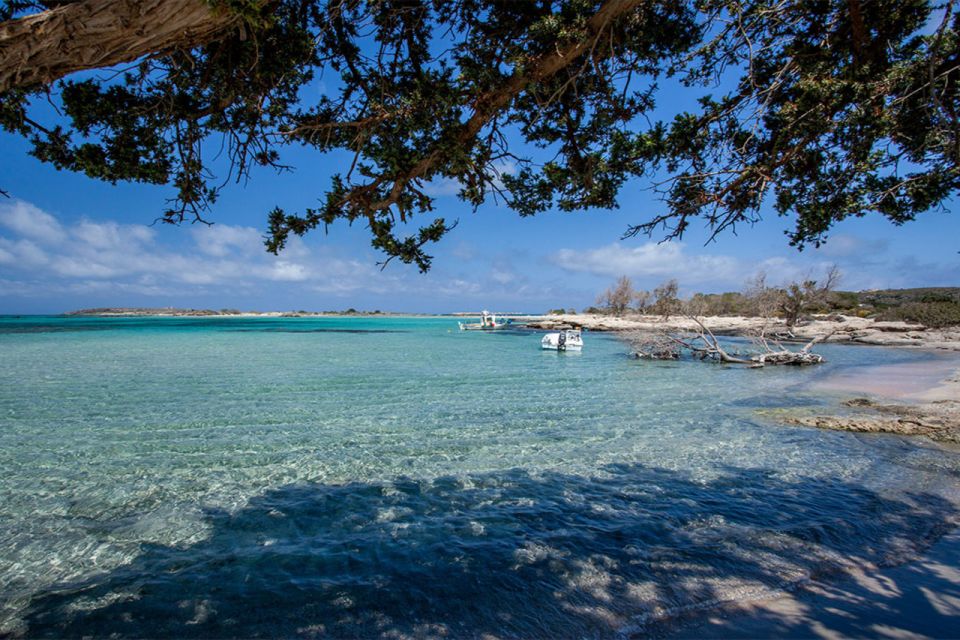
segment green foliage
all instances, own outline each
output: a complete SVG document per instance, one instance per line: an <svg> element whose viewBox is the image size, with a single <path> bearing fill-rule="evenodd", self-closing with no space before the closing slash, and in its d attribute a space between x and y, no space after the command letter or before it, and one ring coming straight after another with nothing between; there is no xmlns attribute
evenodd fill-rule
<svg viewBox="0 0 960 640"><path fill-rule="evenodd" d="M861 308L865 308L873 312L881 313L888 309L903 306L910 303L939 302L953 302L960 303L960 288L954 287L929 287L923 288L880 290L865 291L858 294Z"/></svg>
<svg viewBox="0 0 960 640"><path fill-rule="evenodd" d="M752 311L751 302L745 294L738 292L726 292L721 294L711 294L695 293L686 304L688 309L693 315L716 316L740 316L761 315Z"/></svg>
<svg viewBox="0 0 960 640"><path fill-rule="evenodd" d="M673 176L663 189L669 211L631 229L630 233L651 232L659 225L667 226L669 237L681 237L693 218L703 216L714 232L758 220L761 206L772 199L776 212L796 218L789 242L801 248L807 243L820 244L836 220L878 212L898 225L941 203L960 187L960 129L958 125L958 31L960 16L947 11L932 35L921 35L933 17L934 3L922 0L779 2L701 2L709 21L731 13L734 17L697 48L694 64L683 67L686 82L711 84L724 64L745 70L735 90L717 98L703 97L699 110L679 116L670 125L651 131L654 165L666 168Z"/></svg>
<svg viewBox="0 0 960 640"><path fill-rule="evenodd" d="M832 291L826 297L825 303L832 311L854 311L860 306L860 294L856 292L840 291Z"/></svg>
<svg viewBox="0 0 960 640"><path fill-rule="evenodd" d="M268 250L280 252L289 237L342 221L367 225L377 250L427 271L432 263L425 249L457 224L433 213L435 203L424 184L448 178L461 184L459 198L476 207L494 195L523 216L555 207L565 211L617 207L619 191L628 179L666 173L669 181L659 184L666 210L628 230L628 235L666 228L667 237L679 237L699 217L716 233L758 219L762 202L796 219L791 244L820 243L836 220L873 213L900 224L942 203L960 189L959 13L935 9L934 0L691 0L630 5L600 0L505 2L498 0L210 0L218 9L241 15L243 25L206 44L156 53L120 75L60 83L53 93L67 121L54 127L33 120L31 102L47 88L16 89L0 96L0 127L27 138L40 160L102 180L170 184L177 195L162 219L174 223L205 216L225 182L249 178L252 165L284 170L279 153L285 145L304 145L320 153L345 152L352 157L315 203L295 213L276 208L269 215ZM666 122L650 122L660 77L680 77L690 88L692 109ZM0 20L60 3L8 0L0 4ZM220 147L229 161L230 175L212 175ZM321 75L329 90L319 97L311 83ZM500 170L507 161L517 168L507 176ZM713 96L717 83L733 90ZM410 219L429 216L419 228Z"/></svg>
<svg viewBox="0 0 960 640"><path fill-rule="evenodd" d="M689 299L681 301L676 296L676 280L665 281L653 294L647 294L647 311L666 316L682 311L694 316L782 317L790 327L808 314L837 313L880 320L916 322L928 327L942 327L960 325L960 288L950 287L863 291L858 292L833 290L841 275L834 269L829 269L820 281L809 279L788 283L781 287L766 286L765 277L761 274L748 282L745 291L716 294L694 293ZM601 309L590 307L583 312L597 314L610 313L609 307ZM564 313L561 308L549 313Z"/></svg>
<svg viewBox="0 0 960 640"><path fill-rule="evenodd" d="M930 302L910 302L900 306L886 309L877 316L878 320L917 322L927 327L938 328L953 326L960 326L960 303L952 301L932 301Z"/></svg>

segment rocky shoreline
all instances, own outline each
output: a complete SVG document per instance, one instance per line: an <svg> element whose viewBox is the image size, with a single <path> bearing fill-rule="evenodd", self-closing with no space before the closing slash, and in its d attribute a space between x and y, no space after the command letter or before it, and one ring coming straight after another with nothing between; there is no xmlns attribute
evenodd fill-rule
<svg viewBox="0 0 960 640"><path fill-rule="evenodd" d="M928 403L915 404L881 403L864 397L845 401L846 406L855 408L862 411L854 415L842 416L792 416L785 419L789 423L804 426L861 433L884 433L908 436L924 436L936 442L960 445L960 401L944 400Z"/></svg>
<svg viewBox="0 0 960 640"><path fill-rule="evenodd" d="M820 337L829 342L845 342L859 344L881 346L916 347L960 352L960 326L941 329L930 329L918 324L903 322L888 322L852 316L832 315L816 318L794 328L793 334L797 340L805 342ZM619 317L585 314L565 314L545 316L522 316L514 319L531 328L551 330L567 327L586 329L590 331L631 332L643 331L654 332L691 331L697 328L695 321L679 315L667 319L649 315L638 315ZM768 335L787 331L783 320L744 317L710 316L699 319L716 335L738 335L747 336L766 327Z"/></svg>

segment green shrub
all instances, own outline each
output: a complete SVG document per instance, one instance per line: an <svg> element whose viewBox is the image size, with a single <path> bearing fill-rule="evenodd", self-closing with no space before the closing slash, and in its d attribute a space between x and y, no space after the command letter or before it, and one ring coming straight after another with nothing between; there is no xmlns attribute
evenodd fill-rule
<svg viewBox="0 0 960 640"><path fill-rule="evenodd" d="M960 303L943 301L933 302L910 302L898 307L890 308L885 310L877 316L877 320L892 321L906 321L917 322L931 328L937 328L960 325Z"/></svg>
<svg viewBox="0 0 960 640"><path fill-rule="evenodd" d="M850 311L856 309L860 303L859 296L857 292L839 291L834 291L829 293L826 302L832 310Z"/></svg>

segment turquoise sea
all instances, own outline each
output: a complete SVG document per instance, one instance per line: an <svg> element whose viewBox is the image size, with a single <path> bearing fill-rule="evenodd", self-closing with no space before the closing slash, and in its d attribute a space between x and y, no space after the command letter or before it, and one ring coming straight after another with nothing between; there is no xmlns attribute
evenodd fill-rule
<svg viewBox="0 0 960 640"><path fill-rule="evenodd" d="M0 335L0 636L84 637L613 637L642 632L666 616L704 612L726 601L757 598L858 565L902 561L946 532L960 514L960 454L917 441L789 427L774 419L778 406L835 406L839 399L804 390L816 378L851 367L929 358L917 352L826 345L820 349L830 362L818 368L753 370L692 363L631 361L626 346L607 334L587 333L582 354L541 352L536 332L460 333L451 318L120 318L2 317Z"/></svg>

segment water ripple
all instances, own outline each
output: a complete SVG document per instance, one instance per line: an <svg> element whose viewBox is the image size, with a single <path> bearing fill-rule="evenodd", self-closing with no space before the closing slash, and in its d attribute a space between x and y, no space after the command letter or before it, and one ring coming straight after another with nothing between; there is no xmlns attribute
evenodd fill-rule
<svg viewBox="0 0 960 640"><path fill-rule="evenodd" d="M626 359L622 343L591 333L579 357L540 351L538 334L459 333L452 319L52 319L0 319L0 323L92 329L0 333L0 524L0 633L35 637L164 635L180 637L328 635L354 637L609 637L670 614L761 595L849 566L902 558L938 535L957 515L958 454L893 438L785 427L765 419L769 409L824 402L798 393L803 383L834 368L902 357L899 352L825 346L830 362L821 370L747 370L681 362L663 366Z"/></svg>

